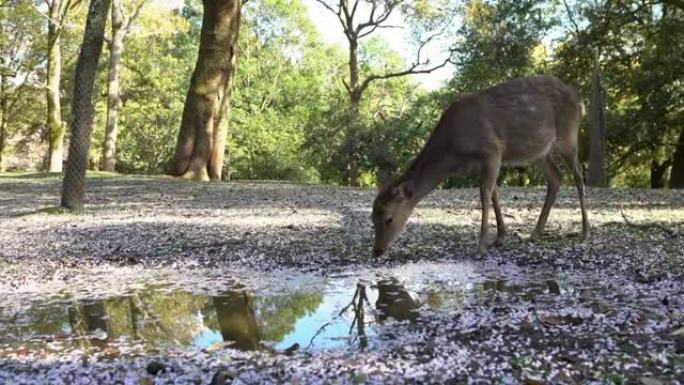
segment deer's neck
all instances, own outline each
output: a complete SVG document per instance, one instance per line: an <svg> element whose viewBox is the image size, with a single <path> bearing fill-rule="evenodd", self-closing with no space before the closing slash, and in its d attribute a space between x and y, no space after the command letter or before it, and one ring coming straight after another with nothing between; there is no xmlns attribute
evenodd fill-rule
<svg viewBox="0 0 684 385"><path fill-rule="evenodd" d="M443 145L438 144L433 141L429 141L404 175L400 178L400 182L411 181L414 187L414 195L412 199L414 206L439 185L450 173L450 167L447 160L446 151Z"/></svg>

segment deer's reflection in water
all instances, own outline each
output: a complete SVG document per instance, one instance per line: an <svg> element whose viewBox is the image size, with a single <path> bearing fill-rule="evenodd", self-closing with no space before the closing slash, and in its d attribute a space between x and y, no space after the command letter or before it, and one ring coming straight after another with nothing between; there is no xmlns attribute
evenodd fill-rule
<svg viewBox="0 0 684 385"><path fill-rule="evenodd" d="M377 315L378 322L382 322L390 318L400 321L407 321L416 322L418 315L418 309L420 305L418 301L412 297L408 291L400 281L393 277L381 279L377 282L378 296L376 303Z"/></svg>
<svg viewBox="0 0 684 385"><path fill-rule="evenodd" d="M368 346L368 337L366 331L366 324L380 324L390 319L401 321L415 322L418 318L419 301L415 299L398 279L393 277L386 277L378 280L375 285L370 286L371 289L377 289L377 297L374 308L368 298L368 285L362 281L358 282L352 301L340 311L339 316L343 316L347 312L351 312L353 316L349 328L349 334L353 343L358 340L359 346L362 350ZM367 317L367 309L370 313L371 317Z"/></svg>

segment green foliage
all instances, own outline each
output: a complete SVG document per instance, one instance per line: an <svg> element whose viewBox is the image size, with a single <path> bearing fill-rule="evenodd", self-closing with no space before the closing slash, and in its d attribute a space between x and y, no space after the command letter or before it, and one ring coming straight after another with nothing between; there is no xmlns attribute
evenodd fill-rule
<svg viewBox="0 0 684 385"><path fill-rule="evenodd" d="M280 179L347 184L356 173L366 186L390 180L408 166L436 124L442 109L463 93L475 91L514 77L549 72L579 87L588 102L597 49L607 95L607 135L609 175L613 186L663 185L666 181L684 124L684 10L673 3L636 0L601 2L523 0L401 1L396 11L408 29L410 44L439 29L454 48L454 75L445 87L428 93L407 77L372 82L356 107L351 105L342 81L349 76L347 47L325 43L306 10L310 4L300 0L247 1L242 14L238 66L233 86L224 175L237 179ZM182 10L148 4L125 42L121 75L122 106L119 125L118 171L126 173L161 173L174 150L185 98L197 54L202 18L201 0L186 0ZM9 142L3 153L11 169L42 169L45 161L45 64L47 49L47 24L39 1L6 1L0 8L0 71L13 73L9 88L0 97L10 101L4 117ZM62 35L63 67L62 93L63 119L68 125L73 87L74 65L84 25L84 6L77 7L69 14ZM410 65L375 32L359 42L360 77L400 70ZM102 151L106 109L106 47L97 82L95 130L91 148L91 167L98 168ZM502 185L539 184L545 179L531 167L504 169L499 179ZM471 178L454 177L443 185L447 187L469 186L477 181ZM588 138L584 129L580 145L580 159L586 159ZM423 51L434 65L438 59L433 51ZM129 10L134 2L124 1Z"/></svg>
<svg viewBox="0 0 684 385"><path fill-rule="evenodd" d="M680 28L684 20L684 10L666 5L638 5L642 2L619 1L614 4L588 5L582 4L576 17L578 21L586 21L587 27L566 36L557 49L554 70L560 77L581 86L585 95L589 95L590 82L595 52L600 52L600 68L603 73L607 95L608 129L607 136L609 173L614 186L653 186L654 169L660 166L667 168L671 164L677 138L682 126L681 107L684 103L684 29Z"/></svg>
<svg viewBox="0 0 684 385"><path fill-rule="evenodd" d="M294 293L289 295L276 296L257 298L257 315L263 330L263 339L269 341L281 341L284 337L293 332L296 322L302 317L311 313L316 310L323 300L323 295L320 293Z"/></svg>
<svg viewBox="0 0 684 385"><path fill-rule="evenodd" d="M530 75L539 72L535 65L535 48L542 44L542 38L554 22L545 6L546 2L535 0L516 1L512 0L503 0L495 2L488 2L481 0L471 0L467 4L463 17L464 23L458 34L461 40L456 47L458 70L450 85L455 92L470 92L489 87L513 77Z"/></svg>
<svg viewBox="0 0 684 385"><path fill-rule="evenodd" d="M232 112L227 149L228 153L225 173L239 179L285 179L305 181L317 181L320 173L308 163L306 158L301 156L307 126L321 121L324 110L332 100L329 95L335 91L333 80L341 61L340 52L321 43L316 35L314 26L306 16L306 10L300 1L285 2L274 0L248 4L245 9L240 39L241 55L232 98Z"/></svg>

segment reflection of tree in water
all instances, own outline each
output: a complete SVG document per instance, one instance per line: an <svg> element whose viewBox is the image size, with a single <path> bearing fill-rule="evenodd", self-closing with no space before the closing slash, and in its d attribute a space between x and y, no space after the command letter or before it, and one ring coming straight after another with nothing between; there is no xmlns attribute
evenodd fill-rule
<svg viewBox="0 0 684 385"><path fill-rule="evenodd" d="M319 305L323 302L323 297L322 293L308 293L298 292L288 295L272 296L259 298L256 300L257 304L257 313L263 328L263 339L270 341L279 342L286 336L294 331L295 324L301 318L310 314L317 309Z"/></svg>
<svg viewBox="0 0 684 385"><path fill-rule="evenodd" d="M103 301L89 301L87 302L78 302L68 309L69 320L71 325L72 331L77 337L92 336L97 331L107 332L106 316ZM105 342L98 339L79 339L79 345L84 347L94 345L99 346Z"/></svg>
<svg viewBox="0 0 684 385"><path fill-rule="evenodd" d="M370 304L367 295L367 289L365 283L359 282L357 285L354 295L350 303L340 311L339 315L340 317L350 309L353 313L353 318L349 330L350 337L353 333L354 329L356 329L356 335L352 341L353 344L358 338L359 346L362 350L367 347L368 341L365 327L368 322L366 320L365 306ZM326 326L325 324L318 333L312 338L310 347L316 337Z"/></svg>
<svg viewBox="0 0 684 385"><path fill-rule="evenodd" d="M226 292L219 296L213 296L213 302L216 310L219 327L224 341L232 341L235 348L242 350L254 350L260 348L261 333L255 313L254 300L246 291Z"/></svg>
<svg viewBox="0 0 684 385"><path fill-rule="evenodd" d="M138 333L141 338L151 343L156 344L167 342L171 342L182 345L189 345L204 327L200 311L208 301L207 296L194 294L187 292L180 291L170 293L160 294L153 293L131 296L134 307L136 317L139 321Z"/></svg>
<svg viewBox="0 0 684 385"><path fill-rule="evenodd" d="M286 295L254 297L245 290L238 290L213 297L215 312L205 311L205 323L207 327L221 331L224 341L233 342L233 346L239 349L246 350L257 349L261 347L260 341L264 340L275 342L279 342L287 335L294 331L295 325L298 320L314 311L323 302L323 295L319 293L306 293L298 292Z"/></svg>
<svg viewBox="0 0 684 385"><path fill-rule="evenodd" d="M96 301L79 301L69 308L69 319L74 334L81 337L94 335L97 330L103 331L110 337L124 336L134 340L141 339L150 344L170 343L184 345L190 344L198 333L203 329L202 318L198 314L207 301L206 296L197 296L187 292L160 293L150 292L136 292L126 297L117 297Z"/></svg>
<svg viewBox="0 0 684 385"><path fill-rule="evenodd" d="M20 313L15 313L9 309L0 312L0 341L11 340L27 341L37 335L49 335L47 336L61 335L65 325L69 325L69 319L66 305L61 303L44 306L39 306L34 303L24 311Z"/></svg>
<svg viewBox="0 0 684 385"><path fill-rule="evenodd" d="M212 298L181 291L161 294L156 287L134 292L130 295L97 300L76 300L43 306L33 306L20 315L0 314L0 341L4 335L14 335L13 340L26 340L35 336L61 336L66 329L80 347L102 346L108 342L106 338L126 337L130 340L140 340L150 345L170 344L191 345L206 327L220 331L225 341L234 341L238 349L259 349L261 340L278 341L293 331L297 320L315 310L324 301L321 293L296 293L256 299L244 290L227 293Z"/></svg>

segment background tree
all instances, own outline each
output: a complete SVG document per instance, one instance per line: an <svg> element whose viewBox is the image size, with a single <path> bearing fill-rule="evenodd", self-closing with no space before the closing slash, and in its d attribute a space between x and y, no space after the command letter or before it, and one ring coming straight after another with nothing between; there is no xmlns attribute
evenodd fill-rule
<svg viewBox="0 0 684 385"><path fill-rule="evenodd" d="M167 162L172 156L183 110L184 96L188 89L197 53L201 26L201 3L193 1L182 10L155 7L152 3L143 7L136 23L125 39L125 54L121 58L119 82L120 86L116 149L116 171L124 173L164 173ZM97 94L103 96L97 99L96 112L90 163L94 168L103 165L107 120L108 90L108 75L103 71L97 81L98 89ZM198 16L190 16L196 4L199 8Z"/></svg>
<svg viewBox="0 0 684 385"><path fill-rule="evenodd" d="M42 37L39 32L43 25L41 18L36 15L30 3L18 0L4 2L0 6L0 172L4 171L6 164L4 157L10 137L29 121L32 116L30 107L33 102L38 108L43 107L42 103L35 100L35 91L39 88L37 76L39 64L42 59L40 42Z"/></svg>
<svg viewBox="0 0 684 385"><path fill-rule="evenodd" d="M169 167L169 174L195 180L217 180L221 179L230 102L230 93L237 56L237 46L242 0L203 0L204 11L199 51L195 68L187 95L175 154Z"/></svg>
<svg viewBox="0 0 684 385"><path fill-rule="evenodd" d="M670 187L675 188L684 188L684 124L680 129L679 137L677 145L676 150L673 157L673 163L670 180ZM684 108L681 108L678 113L681 118L684 118Z"/></svg>
<svg viewBox="0 0 684 385"><path fill-rule="evenodd" d="M677 112L682 104L682 79L684 75L682 33L682 9L666 4L659 4L648 1L621 1L615 0L602 3L577 3L576 24L584 26L577 35L570 35L561 41L555 53L556 71L563 78L581 86L587 96L590 88L589 75L594 65L593 53L594 47L601 47L600 64L603 70L607 104L606 113L607 124L606 143L609 176L613 185L621 185L661 187L667 183L667 175L672 162L682 119L677 119ZM582 145L580 153L586 157L586 145Z"/></svg>
<svg viewBox="0 0 684 385"><path fill-rule="evenodd" d="M434 12L427 2L419 2L413 3L400 0L334 0L315 0L337 17L348 43L348 80L342 80L348 94L350 111L344 113L350 120L348 136L344 141L349 152L348 165L348 171L344 181L348 184L358 186L360 182L362 157L355 145L359 141L353 139L359 132L353 128L365 124L360 122L358 113L363 95L372 82L416 74L430 73L448 64L451 60L450 55L435 64L431 65L429 59L422 56L425 46L443 33L451 21L445 12ZM359 53L360 47L360 40L369 36L379 29L400 27L390 24L390 18L401 9L403 9L406 19L413 21L420 20L423 24L421 29L429 31L418 39L415 61L407 67L400 70L381 71L368 73L362 78ZM361 16L361 12L368 14Z"/></svg>
<svg viewBox="0 0 684 385"><path fill-rule="evenodd" d="M235 84L231 97L232 112L228 141L227 161L224 166L224 178L253 179L286 179L304 181L317 181L321 179L320 171L304 153L305 143L312 126L319 127L323 125L325 113L330 105L335 104L341 93L336 82L343 70L344 52L323 43L312 21L308 18L306 6L300 1L265 0L257 2L249 2L243 8L239 42L240 50L240 68L235 77Z"/></svg>
<svg viewBox="0 0 684 385"><path fill-rule="evenodd" d="M104 31L111 0L91 0L85 27L83 39L76 69L74 96L72 108L71 138L66 170L62 188L62 206L72 210L78 210L83 207L85 192L85 175L88 164L88 155L90 144L93 119L93 111L92 96L98 62L101 54L104 37Z"/></svg>
<svg viewBox="0 0 684 385"><path fill-rule="evenodd" d="M47 69L47 88L46 92L47 102L47 112L48 140L49 149L48 156L48 172L61 172L63 160L64 125L62 120L61 107L61 97L60 92L61 88L62 66L61 36L69 13L80 4L82 0L45 0L48 7L48 32L47 36L48 46Z"/></svg>
<svg viewBox="0 0 684 385"><path fill-rule="evenodd" d="M139 16L143 6L147 0L140 0L135 7L132 15L127 18L124 13L124 5L121 0L112 0L111 19L111 38L108 42L110 51L109 64L108 87L107 116L103 157L103 170L112 172L115 171L116 158L116 149L118 122L118 114L120 107L120 75L121 58L124 47L124 40Z"/></svg>
<svg viewBox="0 0 684 385"><path fill-rule="evenodd" d="M597 49L596 53L595 66L592 80L591 93L591 101L589 111L590 142L589 147L589 167L587 184L593 186L603 187L607 185L606 165L605 139L606 127L605 92L602 80L603 76L600 68L599 53Z"/></svg>

